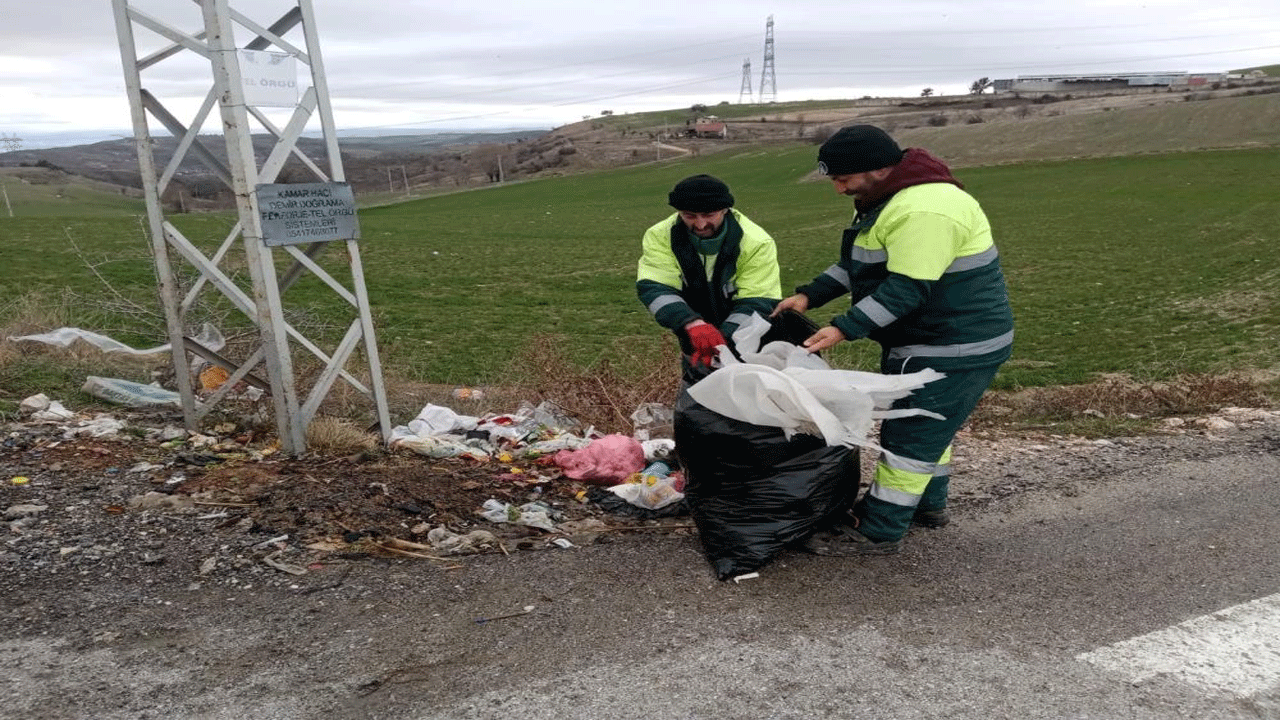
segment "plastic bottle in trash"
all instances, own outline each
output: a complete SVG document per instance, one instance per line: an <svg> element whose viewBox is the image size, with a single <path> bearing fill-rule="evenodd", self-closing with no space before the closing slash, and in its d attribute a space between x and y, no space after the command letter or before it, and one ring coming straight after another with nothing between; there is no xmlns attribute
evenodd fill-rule
<svg viewBox="0 0 1280 720"><path fill-rule="evenodd" d="M670 468L668 464L660 461L655 461L640 472L642 476L665 477L670 474Z"/></svg>

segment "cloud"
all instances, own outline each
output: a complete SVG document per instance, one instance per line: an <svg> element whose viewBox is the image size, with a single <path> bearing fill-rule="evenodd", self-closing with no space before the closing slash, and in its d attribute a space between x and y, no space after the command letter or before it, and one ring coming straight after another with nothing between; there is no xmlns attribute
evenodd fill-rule
<svg viewBox="0 0 1280 720"><path fill-rule="evenodd" d="M604 3L508 0L448 4L425 0L379 3L315 0L314 6L333 105L340 127L546 126L559 125L608 108L617 113L739 101L744 61L750 61L752 93L758 92L764 65L765 20L774 16L774 70L778 101L909 94L931 86L936 94L963 93L974 78L1072 72L1213 71L1275 63L1280 57L1280 21L1269 0L1226 0L1209 4L1187 0L1151 0L1139 6L1117 0L1079 0L1068 5L982 0L961 4L929 0L848 6L810 0L791 0L784 6L750 0L697 4L659 0ZM0 29L6 72L0 82L0 129L34 133L43 127L128 127L129 116L111 2L103 0L19 4ZM208 92L211 77L206 60L188 51L147 71L143 84L189 114ZM128 6L195 33L202 25L201 8L189 0L131 0ZM286 0L232 0L232 6L265 26L293 5ZM168 43L149 31L136 30L143 55ZM250 37L241 30L236 39L241 46ZM301 45L297 30L287 37Z"/></svg>

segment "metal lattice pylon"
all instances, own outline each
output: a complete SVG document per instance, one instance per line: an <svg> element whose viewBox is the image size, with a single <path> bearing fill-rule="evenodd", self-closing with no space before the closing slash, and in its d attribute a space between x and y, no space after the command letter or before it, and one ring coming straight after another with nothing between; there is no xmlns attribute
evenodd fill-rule
<svg viewBox="0 0 1280 720"><path fill-rule="evenodd" d="M230 7L228 0L199 0L199 18L184 17L189 24L200 23L196 33L180 29L172 22L145 13L127 0L112 0L147 210L149 233L186 428L195 432L208 412L244 382L270 392L282 451L296 455L305 449L306 429L340 377L372 402L384 442L390 438L389 414L357 238L334 239L346 246L347 286L319 262L330 241L275 248L266 245L256 192L262 185L274 183L288 160L297 159L320 182L341 184L345 182L311 2L300 0L271 25L263 25ZM166 218L161 198L188 155L200 161L233 189L239 221L222 240L190 238ZM284 127L278 127L264 110L246 103L239 50L263 51L268 49L290 56L309 69L310 86L300 95ZM338 346L327 352L286 319L283 297L308 271L351 306L353 316ZM256 348L234 361L188 334L188 316L203 290L215 287L233 307L252 321L257 333ZM185 124L143 85L143 72L189 51L209 61L211 86L193 118ZM229 378L206 396L197 397L190 356L227 370ZM297 346L320 360L306 397L300 401L292 353ZM318 163L304 153L297 143L313 113L319 117L326 157ZM163 125L178 142L173 157L161 168L154 153L148 115ZM217 105L227 162L202 144L199 131ZM260 164L253 145L251 119L274 141ZM138 51L136 27L158 36L162 44L145 56ZM357 349L363 349L367 378L359 379L347 367ZM227 266L241 259L249 274L250 286ZM184 262L196 271L186 282L174 270ZM301 30L301 44L284 39L295 28ZM251 38L240 48L235 47L236 30ZM259 365L266 365L266 382L252 373ZM278 274L276 249L288 268Z"/></svg>
<svg viewBox="0 0 1280 720"><path fill-rule="evenodd" d="M772 14L767 18L762 75L759 96L760 103L776 102L776 82L774 60L774 20Z"/></svg>
<svg viewBox="0 0 1280 720"><path fill-rule="evenodd" d="M740 105L745 94L749 103L754 102L752 87L750 62L749 58L744 60L742 70L742 81L740 89L739 101Z"/></svg>

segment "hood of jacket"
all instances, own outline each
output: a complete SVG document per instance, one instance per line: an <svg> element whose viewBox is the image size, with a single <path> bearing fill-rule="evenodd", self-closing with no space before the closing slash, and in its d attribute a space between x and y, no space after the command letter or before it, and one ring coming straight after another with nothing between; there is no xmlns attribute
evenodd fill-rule
<svg viewBox="0 0 1280 720"><path fill-rule="evenodd" d="M871 188L867 194L856 199L855 206L859 212L864 212L882 204L902 189L917 185L933 183L949 183L963 189L962 183L952 175L950 169L943 161L924 150L919 148L908 148L904 153L903 158L883 181Z"/></svg>

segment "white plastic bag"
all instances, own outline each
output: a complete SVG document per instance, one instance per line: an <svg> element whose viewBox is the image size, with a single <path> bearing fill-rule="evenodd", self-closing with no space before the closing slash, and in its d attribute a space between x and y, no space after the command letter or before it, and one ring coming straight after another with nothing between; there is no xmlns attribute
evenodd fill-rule
<svg viewBox="0 0 1280 720"><path fill-rule="evenodd" d="M470 416L461 415L449 408L428 403L408 425L408 429L413 433L421 436L438 435L461 431L463 432L475 429L478 423L478 419Z"/></svg>
<svg viewBox="0 0 1280 720"><path fill-rule="evenodd" d="M93 396L119 404L133 407L154 406L181 406L181 399L179 393L165 389L156 385L150 385L114 378L106 378L94 376L88 376L82 388L84 392Z"/></svg>
<svg viewBox="0 0 1280 720"><path fill-rule="evenodd" d="M889 410L893 402L932 381L944 377L943 373L929 369L909 374L895 375L831 369L820 357L790 343L775 342L758 349L759 340L770 327L769 322L756 313L733 334L734 342L744 360L740 362L728 352L721 355L722 367L688 388L690 396L701 405L726 417L758 425L783 428L787 436L799 432L820 436L829 445L862 446L881 449L866 438L876 419L920 415L941 419L941 415L922 409Z"/></svg>
<svg viewBox="0 0 1280 720"><path fill-rule="evenodd" d="M665 476L641 475L637 482L628 482L608 487L608 490L635 506L655 510L660 509L681 500L684 496L682 492L676 489L677 478L670 475Z"/></svg>
<svg viewBox="0 0 1280 720"><path fill-rule="evenodd" d="M551 518L551 509L539 503L527 503L518 507L490 498L483 503L481 516L495 523L510 523L528 526L554 532L556 528Z"/></svg>

